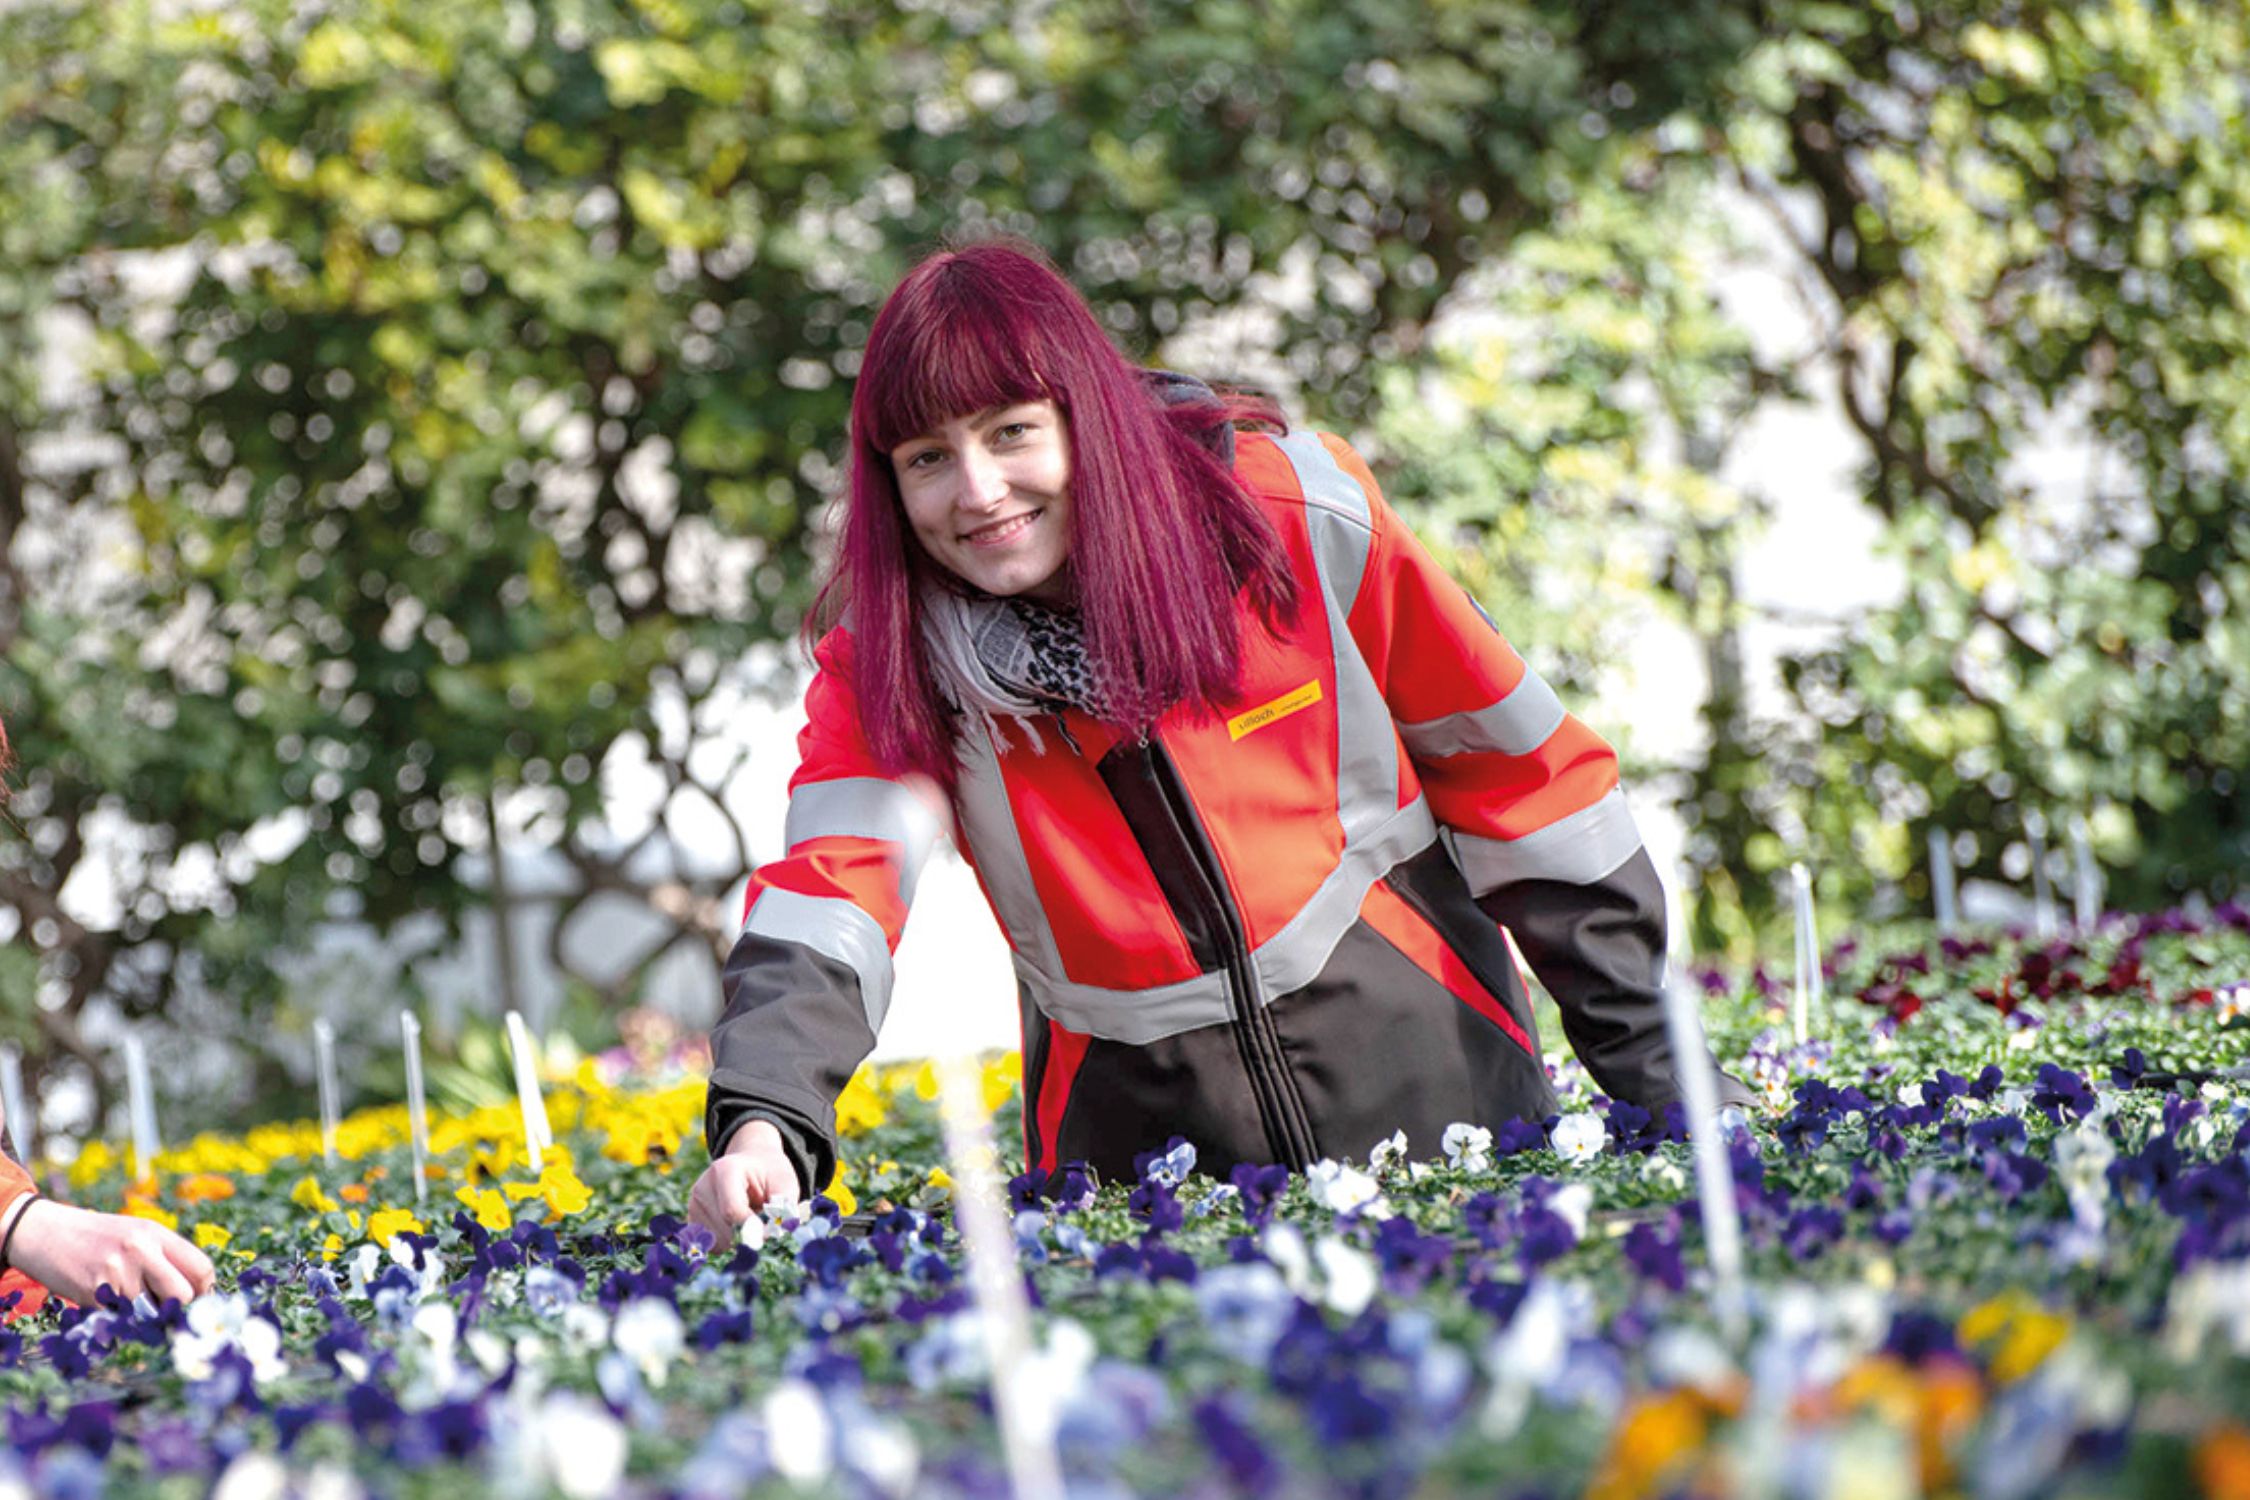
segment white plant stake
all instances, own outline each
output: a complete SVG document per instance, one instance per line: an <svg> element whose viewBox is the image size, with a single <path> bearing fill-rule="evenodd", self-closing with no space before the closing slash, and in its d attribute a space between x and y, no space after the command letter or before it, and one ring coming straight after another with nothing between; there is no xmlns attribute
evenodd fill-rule
<svg viewBox="0 0 2250 1500"><path fill-rule="evenodd" d="M2091 849L2090 832L2085 818L2080 814L2071 820L2070 835L2074 866L2074 915L2077 928L2087 932L2099 923L2103 900L2103 880Z"/></svg>
<svg viewBox="0 0 2250 1500"><path fill-rule="evenodd" d="M519 1012L511 1009L506 1013L506 1025L513 1059L527 1152L535 1169L543 1166L546 1149L554 1142L545 1110L538 1077L536 1057L527 1028Z"/></svg>
<svg viewBox="0 0 2250 1500"><path fill-rule="evenodd" d="M966 1251L971 1286L976 1300L1014 1500L1062 1500L1064 1492L1053 1424L1053 1404L1028 1388L1027 1381L1034 1378L1030 1321L1012 1229L1002 1209L990 1125L975 1064L958 1054L939 1063L941 1115L954 1184L954 1217Z"/></svg>
<svg viewBox="0 0 2250 1500"><path fill-rule="evenodd" d="M1950 837L1944 829L1932 828L1928 838L1931 882L1936 918L1941 934L1950 934L1958 928L1958 913L1955 870Z"/></svg>
<svg viewBox="0 0 2250 1500"><path fill-rule="evenodd" d="M1727 1144L1720 1131L1715 1067L1702 1028L1698 1001L1692 986L1675 975L1665 988L1667 1026L1692 1137L1698 1197L1713 1280L1714 1305L1727 1336L1739 1344L1747 1335L1747 1310L1742 1279L1741 1233Z"/></svg>
<svg viewBox="0 0 2250 1500"><path fill-rule="evenodd" d="M415 1195L418 1207L426 1201L427 1187L426 1161L428 1153L428 1131L421 1060L421 1027L412 1012L402 1010L399 1017L404 1055Z"/></svg>
<svg viewBox="0 0 2250 1500"><path fill-rule="evenodd" d="M325 1018L313 1021L313 1033L324 1161L332 1167L337 1161L336 1145L339 1120L339 1104L333 1028Z"/></svg>
<svg viewBox="0 0 2250 1500"><path fill-rule="evenodd" d="M1803 1046L1810 1039L1810 1020L1813 1009L1825 1009L1824 983L1818 939L1811 880L1806 866L1800 862L1791 866L1795 926L1796 965L1794 999L1794 1031L1797 1044Z"/></svg>
<svg viewBox="0 0 2250 1500"><path fill-rule="evenodd" d="M14 1047L0 1048L0 1112L4 1112L8 1135L17 1162L29 1162L31 1158L33 1122L25 1100L19 1057Z"/></svg>
<svg viewBox="0 0 2250 1500"><path fill-rule="evenodd" d="M2044 815L2034 810L2025 812L2023 822L2030 850L2034 900L2034 918L2037 935L2044 940L2056 937L2059 926L2058 914L2047 870L2046 821Z"/></svg>
<svg viewBox="0 0 2250 1500"><path fill-rule="evenodd" d="M144 1180L154 1171L154 1161L163 1149L158 1131L151 1080L144 1046L138 1034L128 1033L122 1043L127 1076L129 1118L134 1159L133 1176L136 1181Z"/></svg>

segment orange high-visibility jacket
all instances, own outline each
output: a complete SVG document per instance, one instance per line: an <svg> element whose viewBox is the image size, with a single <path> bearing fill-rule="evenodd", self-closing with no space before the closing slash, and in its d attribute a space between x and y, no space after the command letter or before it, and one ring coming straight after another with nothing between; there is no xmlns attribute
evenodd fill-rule
<svg viewBox="0 0 2250 1500"><path fill-rule="evenodd" d="M1071 709L1038 721L1043 733L996 732L980 714L963 715L956 834L1009 940L1020 986L1027 1162L1050 1169L1073 1159L1128 1176L1135 1156L1184 1135L1205 1169L1359 1155L1402 1128L1416 1153L1434 1153L1447 1124L1548 1116L1554 1105L1524 990L1497 924L1505 923L1560 1004L1571 1042L1609 1093L1655 1108L1677 1095L1659 1000L1664 934L1661 891L1621 791L1614 751L1561 704L1385 503L1363 461L1338 438L1240 434L1235 470L1269 510L1302 580L1305 605L1279 639L1246 610L1240 693L1217 713L1176 708L1143 737ZM727 1010L715 1030L707 1130L716 1152L746 1117L781 1125L810 1188L831 1176L835 1097L872 1046L892 989L891 960L936 819L873 761L854 708L851 639L841 628L819 642L787 820L786 853L752 877L743 933L725 968Z"/></svg>

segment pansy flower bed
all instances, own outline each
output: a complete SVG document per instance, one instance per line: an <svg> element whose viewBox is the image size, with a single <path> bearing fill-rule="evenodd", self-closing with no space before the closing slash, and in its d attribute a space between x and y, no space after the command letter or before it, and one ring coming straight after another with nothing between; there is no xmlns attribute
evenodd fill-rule
<svg viewBox="0 0 2250 1500"><path fill-rule="evenodd" d="M1390 1146L1363 1160L1205 1177L1185 1147L1147 1158L1136 1182L1016 1174L1006 1204L1031 1309L1027 1413L1075 1495L2250 1495L2250 970L2250 915L2229 907L2208 918L2113 919L2090 936L2050 942L1876 934L1834 955L1816 1041L1796 1047L1764 982L1709 981L1716 1051L1770 1106L1731 1138L1751 1305L1739 1340L1715 1318L1682 1120L1595 1098L1573 1065L1558 1064L1559 1117L1492 1133L1458 1126L1427 1161ZM173 1221L221 1263L221 1291L190 1306L66 1308L18 1288L0 1344L0 1494L226 1496L1000 1494L1010 1486L927 1068L864 1071L840 1104L848 1168L834 1195L720 1245L678 1217L702 1158L699 1081L621 1084L590 1065L547 1089L559 1145L529 1162L512 1109L436 1121L421 1203L397 1107L348 1117L331 1167L309 1125L196 1139L129 1183L113 1150L89 1147L68 1172L80 1201ZM1015 1131L1012 1059L983 1073L1003 1141Z"/></svg>

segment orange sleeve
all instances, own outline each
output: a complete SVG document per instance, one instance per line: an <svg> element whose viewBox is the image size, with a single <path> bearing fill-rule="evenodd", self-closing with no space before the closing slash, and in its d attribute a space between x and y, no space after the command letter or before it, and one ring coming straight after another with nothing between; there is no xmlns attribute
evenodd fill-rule
<svg viewBox="0 0 2250 1500"><path fill-rule="evenodd" d="M35 1184L25 1169L4 1153L0 1153L0 1226L4 1226L17 1200L35 1191Z"/></svg>

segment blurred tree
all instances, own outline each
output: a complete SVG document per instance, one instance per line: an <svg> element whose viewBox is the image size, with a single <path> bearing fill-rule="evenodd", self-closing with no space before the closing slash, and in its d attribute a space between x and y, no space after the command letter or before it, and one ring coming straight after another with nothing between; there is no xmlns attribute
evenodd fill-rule
<svg viewBox="0 0 2250 1500"><path fill-rule="evenodd" d="M462 865L490 845L496 807L574 863L586 898L619 891L650 901L682 941L725 942L716 900L752 863L738 829L730 868L657 873L600 831L603 768L627 737L646 744L672 815L710 818L733 766L700 753L745 691L744 648L791 632L808 597L858 351L875 304L912 257L947 233L989 225L1032 236L1058 254L1129 344L1193 335L1247 313L1316 406L1346 417L1366 404L1369 360L1411 354L1448 287L1570 196L1613 132L1707 104L1715 75L1752 39L1752 6L1737 0L1318 4L748 4L733 0L427 6L251 0L217 9L31 4L0 11L0 484L0 703L23 748L22 839L0 849L0 896L40 963L0 970L12 1023L67 1051L96 997L218 1036L273 997L272 958L325 916L456 918L484 894Z"/></svg>
<svg viewBox="0 0 2250 1500"><path fill-rule="evenodd" d="M1679 803L1694 839L1689 854L1714 898L1696 905L1700 951L1743 938L1736 873L1749 865L1770 878L1779 850L1743 846L1768 835L1752 801L1765 793L1747 695L1737 560L1770 506L1723 480L1723 468L1743 423L1768 400L1794 398L1796 372L1764 361L1719 299L1717 279L1750 255L1719 212L1697 130L1684 124L1619 141L1568 208L1516 240L1505 259L1465 281L1436 359L1385 371L1379 422L1391 496L1424 522L1425 535L1543 675L1618 744L1634 785ZM1679 697L1678 687L1633 680L1635 649L1651 627L1686 626L1703 676L1698 743L1682 743L1681 726L1601 718L1597 704L1642 705Z"/></svg>
<svg viewBox="0 0 2250 1500"><path fill-rule="evenodd" d="M1912 581L1904 602L1865 621L1843 645L1794 664L1789 683L1820 733L1776 739L1776 764L1794 763L1803 788L1787 799L1841 895L1884 884L1925 903L1922 832L1933 823L1974 838L1978 865L2022 879L2024 815L2085 809L2120 900L2129 905L2242 890L2250 840L2241 780L2250 755L2250 227L2250 20L2241 8L2133 0L2039 0L2007 6L1880 0L1867 6L1786 5L1781 32L1743 71L1744 104L1714 143L1790 231L1812 276L1841 403L1868 446L1867 497L1886 519Z"/></svg>

